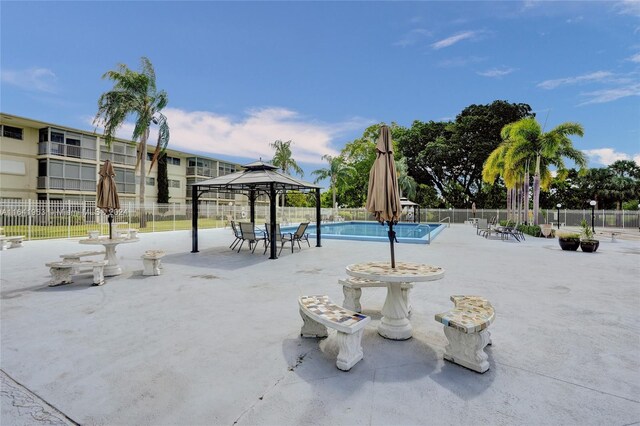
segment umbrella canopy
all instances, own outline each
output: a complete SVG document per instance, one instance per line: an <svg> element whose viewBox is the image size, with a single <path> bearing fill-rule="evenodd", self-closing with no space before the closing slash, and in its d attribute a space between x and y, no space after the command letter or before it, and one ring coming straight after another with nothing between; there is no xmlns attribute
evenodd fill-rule
<svg viewBox="0 0 640 426"><path fill-rule="evenodd" d="M112 223L114 211L120 209L120 205L115 178L115 173L110 160L106 160L99 172L99 180L97 186L97 207L104 211L108 215L109 227L109 235L112 239Z"/></svg>
<svg viewBox="0 0 640 426"><path fill-rule="evenodd" d="M370 172L366 209L373 214L379 222L383 223L386 221L389 226L389 236L391 252L391 266L395 269L394 242L396 240L392 225L396 224L400 217L402 208L400 200L396 169L393 154L393 149L390 130L385 124L381 128L380 135L376 146L377 156Z"/></svg>

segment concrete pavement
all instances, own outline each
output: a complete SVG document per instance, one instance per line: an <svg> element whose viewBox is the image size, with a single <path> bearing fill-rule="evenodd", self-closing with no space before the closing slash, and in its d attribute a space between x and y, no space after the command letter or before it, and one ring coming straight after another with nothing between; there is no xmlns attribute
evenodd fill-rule
<svg viewBox="0 0 640 426"><path fill-rule="evenodd" d="M414 338L401 342L385 340L376 333L386 289L364 289L361 301L365 312L373 317L363 336L364 359L346 374L335 367L335 340L301 339L297 297L304 294L326 294L339 304L343 294L337 283L349 263L389 259L389 244L323 239L323 248L306 247L292 254L285 247L279 260L269 260L258 248L253 255L244 248L239 254L227 249L233 238L229 229L200 231L200 253L191 254L190 232L180 231L140 235L141 242L118 247L118 256L126 272L101 287L91 287L91 276L78 277L74 284L49 289L46 264L62 253L84 250L77 240L28 241L23 248L0 251L1 283L1 368L9 376L73 421L83 424L214 425L467 424L629 424L640 421L640 241L602 239L598 253L562 252L556 240L529 238L521 243L482 239L471 226L452 225L427 246L406 244L396 245L397 260L429 263L446 268L444 280L417 284L412 293ZM488 298L496 309L496 321L491 327L493 346L487 348L491 369L481 375L442 360L446 338L433 315L451 308L451 294L477 294ZM147 249L165 249L164 275L143 277L140 255ZM38 424L18 421L3 379L1 424Z"/></svg>

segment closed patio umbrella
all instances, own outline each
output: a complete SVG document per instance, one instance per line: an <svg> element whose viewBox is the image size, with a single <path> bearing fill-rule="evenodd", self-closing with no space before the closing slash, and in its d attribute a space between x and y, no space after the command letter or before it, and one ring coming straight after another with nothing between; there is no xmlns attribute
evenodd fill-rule
<svg viewBox="0 0 640 426"><path fill-rule="evenodd" d="M388 234L390 243L391 255L391 267L395 268L394 242L397 242L393 225L397 224L401 213L401 206L397 176L394 160L392 143L390 130L386 125L382 125L376 147L377 156L370 172L366 209L375 215L376 220L383 224L387 222L389 229Z"/></svg>
<svg viewBox="0 0 640 426"><path fill-rule="evenodd" d="M112 239L112 226L114 211L120 209L119 196L118 198L117 189L115 179L115 173L110 160L106 160L100 170L99 175L99 180L97 186L97 207L106 213L108 217L109 231L109 238Z"/></svg>

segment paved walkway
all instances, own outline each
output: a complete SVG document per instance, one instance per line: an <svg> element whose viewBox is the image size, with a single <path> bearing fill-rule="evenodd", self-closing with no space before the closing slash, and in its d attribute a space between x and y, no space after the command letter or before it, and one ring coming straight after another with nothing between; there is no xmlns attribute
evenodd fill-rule
<svg viewBox="0 0 640 426"><path fill-rule="evenodd" d="M49 274L44 262L55 260L59 254L83 250L77 240L29 241L22 248L0 251L1 283L1 369L33 394L62 421L84 424L169 425L232 424L323 425L454 424L630 424L640 421L640 286L640 242L603 239L597 254L561 251L556 240L528 238L522 243L479 238L471 226L454 225L440 234L430 246L402 244L395 246L398 260L429 263L446 268L445 279L417 285L412 292L414 338L401 342L385 340L376 333L385 289L364 289L361 301L366 313L373 317L363 336L364 359L348 373L335 368L335 342L331 337L319 345L315 339L301 339L297 299L301 294L326 294L340 304L343 295L337 283L349 263L388 259L388 244L325 240L322 248L306 247L292 254L286 248L278 261L243 249L240 254L227 249L232 239L229 229L200 231L200 254L190 254L190 232L181 231L141 235L141 242L118 247L118 256L126 272L101 287L91 287L91 276L79 277L73 285L47 288ZM450 294L478 294L490 299L496 310L496 321L491 327L493 346L487 349L491 370L481 375L441 360L446 340L433 315L451 308ZM18 416L11 383L2 378L2 424L39 424ZM164 276L143 277L140 255L148 249L166 249Z"/></svg>

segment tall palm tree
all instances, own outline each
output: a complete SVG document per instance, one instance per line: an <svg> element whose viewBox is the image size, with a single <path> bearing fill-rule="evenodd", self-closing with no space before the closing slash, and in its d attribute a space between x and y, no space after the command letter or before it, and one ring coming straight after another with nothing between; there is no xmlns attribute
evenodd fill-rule
<svg viewBox="0 0 640 426"><path fill-rule="evenodd" d="M332 190L332 209L335 209L336 203L336 194L337 186L343 184L348 178L352 177L356 170L353 166L347 164L342 156L333 157L327 154L322 156L322 159L327 161L329 163L329 167L313 171L312 174L316 176L315 183L328 178L330 179L330 186ZM333 215L335 218L336 212L334 211Z"/></svg>
<svg viewBox="0 0 640 426"><path fill-rule="evenodd" d="M539 197L541 189L548 189L552 178L549 166L555 166L560 174L566 173L564 158L569 158L581 169L585 168L587 163L585 155L580 151L574 148L569 136L574 135L583 136L584 130L580 124L569 122L560 124L545 134L537 121L533 118L525 118L516 122L506 125L501 132L502 139L510 141L509 147L505 157L505 167L512 170L523 168L528 164L535 164L533 183L533 206L534 224L538 224Z"/></svg>
<svg viewBox="0 0 640 426"><path fill-rule="evenodd" d="M291 170L300 175L300 176L304 176L304 172L292 157L292 152L290 147L292 143L291 140L284 142L278 139L269 145L276 150L272 162L272 164L280 169L284 174L290 174ZM282 198L282 212L284 215L284 210L286 199L286 195L283 191Z"/></svg>
<svg viewBox="0 0 640 426"><path fill-rule="evenodd" d="M102 94L98 101L98 110L94 119L94 125L104 126L104 136L105 142L108 148L114 139L116 131L125 121L128 117L133 116L135 120L135 124L132 137L133 142L140 140L136 167L140 167L139 195L140 213L140 227L146 227L146 219L144 206L145 200L145 193L147 146L151 121L159 125L158 139L150 170L156 161L160 153L164 152L169 141L169 127L165 118L160 112L168 103L167 93L163 90L158 91L156 87L156 78L154 68L148 58L141 57L141 72L132 71L124 64L118 64L117 69L106 72L101 78L111 80L114 84L112 89Z"/></svg>
<svg viewBox="0 0 640 426"><path fill-rule="evenodd" d="M401 194L401 196L405 196L410 199L415 197L417 188L417 184L414 178L408 174L408 167L406 157L400 159L395 161L396 170L398 178L398 183Z"/></svg>

